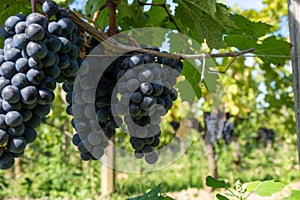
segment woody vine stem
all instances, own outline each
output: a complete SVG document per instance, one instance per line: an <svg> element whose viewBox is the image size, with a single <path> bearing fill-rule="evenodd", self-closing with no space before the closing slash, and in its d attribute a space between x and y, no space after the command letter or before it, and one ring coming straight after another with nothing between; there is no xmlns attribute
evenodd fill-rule
<svg viewBox="0 0 300 200"><path fill-rule="evenodd" d="M103 6L102 11L106 6L109 10L110 19L109 22L109 30L108 35L87 23L70 10L68 10L70 17L77 26L86 32L104 45L108 51L117 53L120 52L129 51L143 53L149 53L156 56L176 59L179 60L200 59L201 61L204 57L206 58L210 58L233 57L237 57L245 54L255 52L254 48L252 48L236 52L223 53L209 54L186 54L166 53L145 49L135 47L121 44L113 38L108 36L112 36L117 33L116 16L116 9L117 7L113 0L107 0ZM35 0L31 0L32 7L35 7ZM38 3L42 4L46 0L37 0ZM94 18L95 20L95 15Z"/></svg>

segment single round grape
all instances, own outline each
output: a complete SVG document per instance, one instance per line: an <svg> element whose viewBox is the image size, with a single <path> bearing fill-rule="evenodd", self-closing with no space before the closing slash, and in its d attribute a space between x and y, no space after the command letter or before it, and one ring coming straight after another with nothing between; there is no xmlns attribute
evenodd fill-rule
<svg viewBox="0 0 300 200"><path fill-rule="evenodd" d="M136 137L141 138L146 138L148 134L148 130L144 127L137 127L135 131L135 133Z"/></svg>
<svg viewBox="0 0 300 200"><path fill-rule="evenodd" d="M25 74L23 73L18 73L13 76L11 81L12 85L20 89L21 89L28 85L29 83L29 81L27 79Z"/></svg>
<svg viewBox="0 0 300 200"><path fill-rule="evenodd" d="M99 145L102 141L102 139L103 135L99 132L93 131L89 133L87 139L90 144L96 146L94 145Z"/></svg>
<svg viewBox="0 0 300 200"><path fill-rule="evenodd" d="M22 57L21 52L19 49L15 48L12 48L8 49L6 52L5 50L4 57L6 61L17 62L15 61Z"/></svg>
<svg viewBox="0 0 300 200"><path fill-rule="evenodd" d="M37 85L41 84L44 78L44 72L40 70L36 69L33 69L33 68L29 70L28 71L26 74L26 76L30 83L35 84L33 85Z"/></svg>
<svg viewBox="0 0 300 200"><path fill-rule="evenodd" d="M12 79L10 78L17 72L15 68L15 66L13 62L7 61L9 62L6 62L2 63L2 64L0 68L0 75L8 79Z"/></svg>
<svg viewBox="0 0 300 200"><path fill-rule="evenodd" d="M29 25L28 26L25 31L26 36L28 40L33 41L39 41L43 39L45 35L45 34L44 30L42 26L38 24L33 23Z"/></svg>
<svg viewBox="0 0 300 200"><path fill-rule="evenodd" d="M76 75L79 68L78 64L76 60L70 59L70 61L69 66L65 69L63 71L64 75L67 77L77 76Z"/></svg>
<svg viewBox="0 0 300 200"><path fill-rule="evenodd" d="M25 126L22 122L19 126L13 127L9 127L8 130L8 134L12 136L20 136L24 133L25 129Z"/></svg>
<svg viewBox="0 0 300 200"><path fill-rule="evenodd" d="M13 154L9 152L3 152L1 157L0 158L0 169L5 170L11 168L14 164L15 161L14 158Z"/></svg>
<svg viewBox="0 0 300 200"><path fill-rule="evenodd" d="M23 119L22 115L17 111L11 111L7 113L6 113L5 117L5 121L8 126L14 127L18 126L22 123Z"/></svg>
<svg viewBox="0 0 300 200"><path fill-rule="evenodd" d="M135 150L134 153L135 158L140 159L144 157L144 153L141 151L139 151Z"/></svg>
<svg viewBox="0 0 300 200"><path fill-rule="evenodd" d="M53 97L50 91L46 89L39 89L38 92L38 98L37 102L42 105L48 105L53 101Z"/></svg>
<svg viewBox="0 0 300 200"><path fill-rule="evenodd" d="M7 86L2 89L1 95L2 99L10 103L17 103L20 99L20 93L19 89L16 86L10 85Z"/></svg>
<svg viewBox="0 0 300 200"><path fill-rule="evenodd" d="M11 153L15 153L17 154L23 152L26 147L27 144L24 138L22 137L13 137L10 141L8 146L9 150Z"/></svg>
<svg viewBox="0 0 300 200"><path fill-rule="evenodd" d="M51 0L49 0L45 1L42 5L42 8L43 12L49 16L55 15L58 10L58 6L55 2Z"/></svg>
<svg viewBox="0 0 300 200"><path fill-rule="evenodd" d="M151 107L155 105L155 99L151 96L144 96L142 101L140 103L140 107L145 110L149 110Z"/></svg>
<svg viewBox="0 0 300 200"><path fill-rule="evenodd" d="M26 73L28 71L29 67L28 63L28 59L24 58L20 58L16 61L15 66L16 70L19 72Z"/></svg>
<svg viewBox="0 0 300 200"><path fill-rule="evenodd" d="M73 135L72 139L72 143L76 146L78 146L78 145L80 142L81 141L80 137L78 133L77 133Z"/></svg>
<svg viewBox="0 0 300 200"><path fill-rule="evenodd" d="M48 23L47 19L46 18L46 17L41 14L37 13L32 13L28 15L26 19L26 23L28 27L31 24L40 24L38 25L42 26L42 28L45 28Z"/></svg>
<svg viewBox="0 0 300 200"><path fill-rule="evenodd" d="M150 152L152 153L147 153L145 156L145 161L149 164L155 164L153 163L157 162L158 158L158 156L157 152Z"/></svg>
<svg viewBox="0 0 300 200"><path fill-rule="evenodd" d="M32 57L36 59L40 59L44 58L47 54L47 48L45 44L41 42L35 43L37 42L29 42L26 47L26 51L28 55L28 56Z"/></svg>
<svg viewBox="0 0 300 200"><path fill-rule="evenodd" d="M151 84L149 83L142 83L140 86L140 90L143 95L148 95L152 94L153 90L153 88Z"/></svg>
<svg viewBox="0 0 300 200"><path fill-rule="evenodd" d="M61 27L64 34L69 34L73 31L74 27L74 23L68 18L62 18L58 20L58 23Z"/></svg>
<svg viewBox="0 0 300 200"><path fill-rule="evenodd" d="M80 85L83 90L88 90L94 88L96 86L96 82L92 77L86 76L80 79Z"/></svg>
<svg viewBox="0 0 300 200"><path fill-rule="evenodd" d="M37 102L38 96L38 92L36 87L34 86L26 86L26 87L20 90L21 96L21 100L24 104L31 105Z"/></svg>
<svg viewBox="0 0 300 200"><path fill-rule="evenodd" d="M21 21L17 23L15 27L15 32L16 34L25 33L25 30L27 26L26 23L27 22Z"/></svg>
<svg viewBox="0 0 300 200"><path fill-rule="evenodd" d="M21 50L25 49L28 43L28 41L26 37L26 34L22 33L14 35L13 40L13 42L14 46L20 50Z"/></svg>
<svg viewBox="0 0 300 200"><path fill-rule="evenodd" d="M151 83L153 90L152 95L154 96L158 96L162 94L164 90L164 88L162 84L155 83Z"/></svg>
<svg viewBox="0 0 300 200"><path fill-rule="evenodd" d="M144 150L143 149L145 145L144 141L142 140L144 139L133 137L131 138L130 139L130 143L133 149L137 150L138 151Z"/></svg>
<svg viewBox="0 0 300 200"><path fill-rule="evenodd" d="M35 130L31 128L25 128L24 132L22 136L25 140L27 144L34 142L37 137L37 134Z"/></svg>

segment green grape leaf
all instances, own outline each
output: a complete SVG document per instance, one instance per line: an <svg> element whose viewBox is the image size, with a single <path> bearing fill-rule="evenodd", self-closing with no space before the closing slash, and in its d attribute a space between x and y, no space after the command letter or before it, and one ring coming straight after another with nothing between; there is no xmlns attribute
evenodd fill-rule
<svg viewBox="0 0 300 200"><path fill-rule="evenodd" d="M143 194L144 195L141 195L137 197L126 199L129 200L151 200L149 199L154 200L174 200L174 199L168 196L164 195L161 194L161 184L159 184L159 185L148 192Z"/></svg>
<svg viewBox="0 0 300 200"><path fill-rule="evenodd" d="M246 188L247 192L253 192L261 182L259 181L256 181L248 183L247 187Z"/></svg>
<svg viewBox="0 0 300 200"><path fill-rule="evenodd" d="M189 36L190 36L198 42L201 43L205 40L209 47L218 49L226 47L222 37L223 37L223 34L227 33L235 26L234 22L230 19L227 7L222 4L215 4L210 1L196 0L176 0L175 3L178 3L176 10L174 19L181 24L180 28L184 29L183 32L187 32Z"/></svg>
<svg viewBox="0 0 300 200"><path fill-rule="evenodd" d="M261 196L271 196L271 195L280 191L283 189L284 189L285 185L279 182L275 182L274 180L269 180L271 181L265 181L260 184L255 190L256 193Z"/></svg>
<svg viewBox="0 0 300 200"><path fill-rule="evenodd" d="M208 187L219 188L224 188L226 189L230 187L230 185L223 180L218 180L210 176L207 176L206 179L206 184Z"/></svg>
<svg viewBox="0 0 300 200"><path fill-rule="evenodd" d="M199 84L200 82L201 75L199 71L189 62L188 61L184 61L184 66L182 72L182 76L183 74L190 85L196 95L196 96L198 99L201 98L202 94L201 89ZM189 99L190 99L191 96L190 95L186 98Z"/></svg>
<svg viewBox="0 0 300 200"><path fill-rule="evenodd" d="M220 194L217 194L216 196L218 200L230 200L228 198Z"/></svg>
<svg viewBox="0 0 300 200"><path fill-rule="evenodd" d="M98 11L100 8L105 2L105 0L88 0L86 3L85 7L86 17L93 19L94 13ZM96 22L103 30L107 25L108 27L109 23L109 12L108 8L104 8L100 13L100 14L97 19Z"/></svg>
<svg viewBox="0 0 300 200"><path fill-rule="evenodd" d="M196 96L195 92L187 80L182 80L184 81L181 81L176 84L176 88L178 88L180 95L181 99L184 101L194 101L195 99L195 94ZM199 92L201 93L201 89Z"/></svg>
<svg viewBox="0 0 300 200"><path fill-rule="evenodd" d="M287 58L283 56L289 56L290 54L290 52L291 44L282 39L278 39L274 36L271 36L262 41L262 43L257 45L255 48L255 54L256 54L266 63L271 63L276 64L283 65ZM271 56L266 56L266 55L270 55Z"/></svg>
<svg viewBox="0 0 300 200"><path fill-rule="evenodd" d="M299 200L300 198L300 191L298 190L292 190L290 196L283 199L284 200Z"/></svg>
<svg viewBox="0 0 300 200"><path fill-rule="evenodd" d="M145 20L145 16L143 12L142 7L136 2L131 3L133 4L122 3L118 5L118 12L119 12L117 20L118 25L120 25L121 26L123 30L129 30L132 28L137 28L144 27Z"/></svg>
<svg viewBox="0 0 300 200"><path fill-rule="evenodd" d="M290 54L291 44L282 39L277 39L274 35L263 40L261 44L257 44L254 48L255 48L255 52L254 52L263 62L267 63L271 63L276 64L283 65L287 58L281 56L289 56ZM267 55L272 55L270 56L265 56Z"/></svg>
<svg viewBox="0 0 300 200"><path fill-rule="evenodd" d="M243 50L255 47L257 44L257 39L253 38L252 36L246 35L231 34L229 35L224 37L224 40L227 45L228 46L235 47L241 50Z"/></svg>
<svg viewBox="0 0 300 200"><path fill-rule="evenodd" d="M242 15L234 14L235 15L231 15L231 19L235 22L238 28L234 29L229 33L234 34L235 34L251 36L255 38L258 38L263 36L269 33L271 26L265 23L259 22L255 22L251 21L243 16Z"/></svg>
<svg viewBox="0 0 300 200"><path fill-rule="evenodd" d="M232 15L231 14L231 19L236 23L237 27L236 29L232 29L230 33L226 36L224 38L225 44L226 42L227 46L235 47L241 50L252 48L256 46L258 41L258 38L266 35L270 30L271 26L267 24L260 22L253 22L243 16L236 14Z"/></svg>

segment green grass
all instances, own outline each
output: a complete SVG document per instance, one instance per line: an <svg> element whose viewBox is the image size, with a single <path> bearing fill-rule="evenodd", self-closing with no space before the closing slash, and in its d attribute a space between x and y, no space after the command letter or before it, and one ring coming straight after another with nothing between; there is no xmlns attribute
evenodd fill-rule
<svg viewBox="0 0 300 200"><path fill-rule="evenodd" d="M65 198L79 198L92 199L100 196L100 170L101 166L99 162L88 163L79 161L78 156L73 150L67 155L69 159L62 159L63 155L58 156L46 157L41 156L37 158L32 157L33 161L28 161L25 157L22 161L20 174L15 171L0 172L0 198L17 197L26 198L32 198L49 197L50 199ZM268 151L263 148L247 148L242 144L242 158L240 166L235 163L232 157L233 152L232 148L217 146L216 150L218 153L218 166L219 178L228 180L232 185L238 178L243 182L257 180L263 180L274 179L287 184L299 179L297 159L297 154L296 145L288 144L283 144L280 146L276 146L274 150ZM187 153L177 160L174 164L160 170L149 173L129 173L117 172L116 187L116 192L112 195L111 199L123 199L141 194L162 182L162 192L167 192L178 191L192 187L198 188L202 189L202 166L203 158L200 157L200 144L195 142L188 150ZM204 157L204 167L205 171L204 176L208 175L207 161Z"/></svg>

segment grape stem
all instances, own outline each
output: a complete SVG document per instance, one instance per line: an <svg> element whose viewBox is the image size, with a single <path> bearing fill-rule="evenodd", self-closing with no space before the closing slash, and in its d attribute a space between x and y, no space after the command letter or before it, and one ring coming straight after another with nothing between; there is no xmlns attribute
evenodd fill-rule
<svg viewBox="0 0 300 200"><path fill-rule="evenodd" d="M169 11L166 5L166 3L160 3L162 4L156 3L149 3L143 2L139 0L137 0L138 4L141 6L147 6L147 5L151 6L162 7L164 9L168 16L170 22L173 23L176 28L178 32L182 33L179 27Z"/></svg>
<svg viewBox="0 0 300 200"><path fill-rule="evenodd" d="M109 37L116 35L118 33L117 26L116 11L117 5L112 1L114 0L107 0L106 3L107 1L107 6L109 10L109 27L108 36L111 36Z"/></svg>
<svg viewBox="0 0 300 200"><path fill-rule="evenodd" d="M36 0L30 0L31 2L32 13L35 13L36 11L36 2L37 4Z"/></svg>
<svg viewBox="0 0 300 200"><path fill-rule="evenodd" d="M203 57L208 58L212 58L233 57L237 57L248 53L252 53L256 50L253 48L235 52L223 53L209 54L205 54L205 56L202 55L204 54L185 54L165 53L151 50L134 47L132 46L124 45L118 42L113 38L108 36L104 33L102 31L98 30L80 18L71 11L69 9L68 11L70 15L70 18L73 22L77 24L77 26L89 34L104 45L107 51L118 53L126 52L130 51L132 52L147 53L160 57L170 58L178 60L182 60L203 59ZM42 4L45 0L38 0L38 2Z"/></svg>

